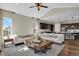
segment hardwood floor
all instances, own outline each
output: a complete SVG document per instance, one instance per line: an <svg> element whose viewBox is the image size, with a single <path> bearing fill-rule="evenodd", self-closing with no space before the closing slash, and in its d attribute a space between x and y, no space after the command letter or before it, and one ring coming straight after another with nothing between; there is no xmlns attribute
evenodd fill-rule
<svg viewBox="0 0 79 59"><path fill-rule="evenodd" d="M64 44L65 42L65 47L64 48L60 53L58 56L79 56L79 40L78 39L76 40L65 40Z"/></svg>

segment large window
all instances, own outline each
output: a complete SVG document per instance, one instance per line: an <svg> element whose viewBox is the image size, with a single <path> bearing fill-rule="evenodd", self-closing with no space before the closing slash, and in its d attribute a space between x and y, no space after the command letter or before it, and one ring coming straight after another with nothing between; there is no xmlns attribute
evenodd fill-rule
<svg viewBox="0 0 79 59"><path fill-rule="evenodd" d="M3 36L5 36L9 38L9 37L12 33L12 19L8 17L3 17Z"/></svg>

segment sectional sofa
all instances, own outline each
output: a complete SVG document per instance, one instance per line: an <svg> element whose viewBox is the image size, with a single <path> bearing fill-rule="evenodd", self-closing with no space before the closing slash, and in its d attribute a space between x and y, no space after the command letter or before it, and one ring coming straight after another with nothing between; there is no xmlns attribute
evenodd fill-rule
<svg viewBox="0 0 79 59"><path fill-rule="evenodd" d="M44 33L40 35L41 38L47 40L54 41L52 42L59 43L60 44L64 42L64 34L60 34L52 33Z"/></svg>

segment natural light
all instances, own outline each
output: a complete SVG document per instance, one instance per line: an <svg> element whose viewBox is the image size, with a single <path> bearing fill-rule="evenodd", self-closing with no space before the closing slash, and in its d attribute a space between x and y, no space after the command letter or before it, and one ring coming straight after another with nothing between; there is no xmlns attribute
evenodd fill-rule
<svg viewBox="0 0 79 59"><path fill-rule="evenodd" d="M8 17L3 17L3 35L4 37L2 38L7 39L9 35L10 37L12 33L12 19Z"/></svg>
<svg viewBox="0 0 79 59"><path fill-rule="evenodd" d="M29 48L25 46L24 47L18 50L19 51L25 51L29 50Z"/></svg>

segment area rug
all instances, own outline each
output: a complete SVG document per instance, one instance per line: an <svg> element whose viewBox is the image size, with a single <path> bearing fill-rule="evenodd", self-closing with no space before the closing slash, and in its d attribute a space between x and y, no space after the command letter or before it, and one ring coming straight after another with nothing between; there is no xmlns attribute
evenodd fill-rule
<svg viewBox="0 0 79 59"><path fill-rule="evenodd" d="M7 48L5 48L1 54L3 56L56 56L61 52L65 45L64 44L58 45L60 44L52 44L52 48L46 51L48 52L44 53L37 53L35 54L33 49L29 48L28 47L24 45L14 46Z"/></svg>

